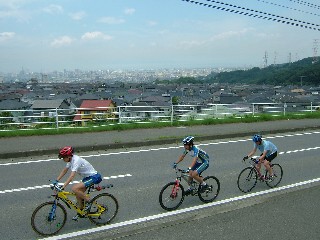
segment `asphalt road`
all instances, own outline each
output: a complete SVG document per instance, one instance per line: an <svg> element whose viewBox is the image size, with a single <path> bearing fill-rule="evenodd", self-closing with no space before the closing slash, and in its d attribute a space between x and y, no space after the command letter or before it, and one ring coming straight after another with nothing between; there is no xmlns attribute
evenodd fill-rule
<svg viewBox="0 0 320 240"><path fill-rule="evenodd" d="M245 200L236 204L229 204L229 206L220 206L213 209L202 211L186 216L182 219L174 219L170 222L158 223L148 223L138 229L123 231L117 229L117 232L106 232L88 236L82 239L115 239L138 240L147 240L151 239L158 240L166 239L183 240L188 238L205 239L230 240L230 239L245 240L268 239L299 240L303 239L314 240L320 239L320 230L319 226L320 218L320 210L318 202L320 195L320 187L317 183L317 186L286 193L272 197L268 196L253 200Z"/></svg>
<svg viewBox="0 0 320 240"><path fill-rule="evenodd" d="M203 148L207 150L214 159L208 173L216 175L221 181L222 189L217 200L218 205L174 215L151 220L150 216L156 216L167 213L159 205L157 198L161 187L170 180L174 180L174 175L170 165L181 151L181 144L164 144L148 147L142 146L129 149L120 149L110 150L98 153L94 151L81 153L107 176L130 175L109 180L115 184L115 188L109 191L118 198L120 205L119 213L113 224L123 225L104 231L100 231L94 234L82 235L73 238L90 239L179 239L188 236L200 236L212 239L229 239L234 236L238 239L260 239L268 235L264 234L270 226L276 233L272 238L281 239L286 239L291 230L294 234L290 239L297 239L303 234L308 239L319 239L314 237L319 216L315 205L319 196L318 182L308 183L298 187L293 187L279 191L237 200L234 198L248 196L239 191L236 186L236 177L244 166L240 160L244 152L252 147L252 143L248 137L225 138L199 142ZM45 184L49 176L55 175L64 164L53 159L46 162L39 160L46 160L47 156L31 157L14 159L12 165L10 160L4 160L0 167L0 173L3 178L3 183L0 192L1 203L0 218L3 239L34 239L38 237L30 228L30 216L35 206L46 200L46 196L51 192L46 188L28 188ZM319 134L317 130L309 129L309 131L291 132L280 134L265 134L281 148L279 160L284 168L285 174L281 187L319 177ZM77 223L70 221L72 212L68 211L69 221L60 234L66 234L82 231L87 233L94 229L87 219L82 219ZM201 206L205 206L196 198L186 198L180 210ZM263 183L255 188L255 193L268 189ZM142 218L150 219L134 224L126 223ZM18 227L12 232L12 222ZM8 192L4 189L16 189L17 191ZM270 220L267 211L275 207L270 213ZM309 224L311 220L309 231L305 226ZM294 233L299 230L301 235ZM5 165L7 161L10 165Z"/></svg>

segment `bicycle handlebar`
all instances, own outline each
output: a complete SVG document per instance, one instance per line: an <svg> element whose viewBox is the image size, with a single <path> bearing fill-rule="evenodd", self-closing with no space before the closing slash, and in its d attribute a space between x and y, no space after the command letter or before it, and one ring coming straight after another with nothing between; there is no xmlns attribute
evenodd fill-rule
<svg viewBox="0 0 320 240"><path fill-rule="evenodd" d="M250 159L249 157L249 164L254 165L255 165L259 162L257 162L258 157L256 158L251 157ZM244 160L243 158L242 162L246 162L245 158Z"/></svg>
<svg viewBox="0 0 320 240"><path fill-rule="evenodd" d="M65 190L62 188L63 184L59 183L57 184L50 184L50 188L53 190L60 191L58 192Z"/></svg>
<svg viewBox="0 0 320 240"><path fill-rule="evenodd" d="M189 173L189 170L179 169L181 168L175 168L176 172Z"/></svg>

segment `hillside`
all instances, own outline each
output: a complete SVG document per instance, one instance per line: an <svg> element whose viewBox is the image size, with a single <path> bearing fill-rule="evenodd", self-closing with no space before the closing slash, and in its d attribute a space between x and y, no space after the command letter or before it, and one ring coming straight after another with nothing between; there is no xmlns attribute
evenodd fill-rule
<svg viewBox="0 0 320 240"><path fill-rule="evenodd" d="M300 85L302 79L303 85L320 85L320 61L315 62L317 63L312 63L313 58L306 58L296 62L278 65L271 65L265 68L260 68L256 67L249 70L240 70L228 72L214 73L207 76L205 80L206 82L225 83L235 83L258 84L287 85Z"/></svg>

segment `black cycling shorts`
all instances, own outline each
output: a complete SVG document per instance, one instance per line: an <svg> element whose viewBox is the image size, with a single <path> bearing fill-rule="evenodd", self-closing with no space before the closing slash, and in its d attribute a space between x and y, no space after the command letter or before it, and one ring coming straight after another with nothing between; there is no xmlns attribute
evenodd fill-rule
<svg viewBox="0 0 320 240"><path fill-rule="evenodd" d="M265 161L266 160L270 162L275 158L277 157L277 152L275 152L270 155L265 157Z"/></svg>

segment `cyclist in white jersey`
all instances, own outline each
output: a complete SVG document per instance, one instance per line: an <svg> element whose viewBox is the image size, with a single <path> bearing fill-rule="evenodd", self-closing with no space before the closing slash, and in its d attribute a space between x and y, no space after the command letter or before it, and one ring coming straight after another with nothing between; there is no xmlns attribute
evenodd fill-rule
<svg viewBox="0 0 320 240"><path fill-rule="evenodd" d="M277 157L277 153L278 149L277 148L271 141L263 140L261 135L257 134L255 134L252 139L254 143L254 145L253 149L248 155L243 158L243 160L245 160L252 156L256 151L258 148L260 152L261 150L261 154L258 160L257 168L260 172L261 167L261 163L263 164L269 173L271 179L274 177L272 169L270 166L270 162L276 157Z"/></svg>
<svg viewBox="0 0 320 240"><path fill-rule="evenodd" d="M173 163L173 167L176 168L177 164L182 161L187 154L190 153L193 158L193 159L188 169L189 171L189 187L186 191L185 193L186 195L191 194L192 190L190 185L192 181L192 179L194 179L200 183L201 187L201 191L205 191L208 186L200 175L201 173L209 167L209 156L205 151L194 145L194 138L193 136L189 136L183 139L184 149L183 154L179 157L177 162Z"/></svg>
<svg viewBox="0 0 320 240"><path fill-rule="evenodd" d="M67 163L65 168L61 172L54 182L56 185L62 177L71 169L70 175L65 182L62 188L63 189L72 181L77 173L83 178L81 182L76 183L72 186L72 190L76 195L77 200L79 208L81 209L84 207L85 210L89 209L91 204L89 196L85 195L86 188L94 184L99 184L102 180L101 176L88 161L78 156L73 154L74 152L74 148L70 146L66 146L59 151L59 158L65 160L63 161ZM83 206L83 201L84 200L87 205Z"/></svg>

